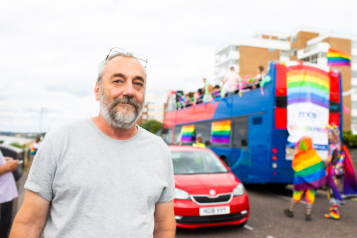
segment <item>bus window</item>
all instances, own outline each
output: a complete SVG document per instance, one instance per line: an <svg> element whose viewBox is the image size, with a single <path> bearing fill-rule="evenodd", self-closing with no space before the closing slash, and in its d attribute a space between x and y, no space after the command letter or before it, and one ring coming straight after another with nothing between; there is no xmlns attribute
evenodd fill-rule
<svg viewBox="0 0 357 238"><path fill-rule="evenodd" d="M233 126L232 130L233 134L233 146L236 147L240 148L241 147L246 147L248 143L248 117L239 117L232 119Z"/></svg>
<svg viewBox="0 0 357 238"><path fill-rule="evenodd" d="M211 127L211 122L200 122L202 123L197 123L195 124L196 136L200 134L202 137L202 143L206 145L206 146L210 146Z"/></svg>
<svg viewBox="0 0 357 238"><path fill-rule="evenodd" d="M181 140L181 130L182 126L175 126L174 131L174 145L178 144Z"/></svg>
<svg viewBox="0 0 357 238"><path fill-rule="evenodd" d="M166 133L164 135L164 139L167 145L171 145L172 143L172 129L170 128L168 129L166 129Z"/></svg>

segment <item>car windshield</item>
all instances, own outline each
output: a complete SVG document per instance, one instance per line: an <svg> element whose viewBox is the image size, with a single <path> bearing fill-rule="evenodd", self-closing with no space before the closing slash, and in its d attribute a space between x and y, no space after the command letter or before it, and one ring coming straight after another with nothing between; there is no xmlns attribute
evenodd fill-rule
<svg viewBox="0 0 357 238"><path fill-rule="evenodd" d="M208 151L171 151L173 161L174 173L175 175L192 174L204 174L225 173L229 172L222 163L212 152Z"/></svg>

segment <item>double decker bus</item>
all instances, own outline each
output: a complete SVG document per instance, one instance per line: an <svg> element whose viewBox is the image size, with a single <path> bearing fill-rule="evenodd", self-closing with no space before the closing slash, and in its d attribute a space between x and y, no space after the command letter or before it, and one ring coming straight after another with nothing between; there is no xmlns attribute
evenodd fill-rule
<svg viewBox="0 0 357 238"><path fill-rule="evenodd" d="M267 74L271 79L262 90L258 88L243 92L241 96L236 92L217 101L178 107L174 94L169 97L164 119L164 139L168 145L177 144L181 139L182 127L194 125L196 135L200 134L203 143L212 150L230 167L232 171L242 182L247 183L263 184L267 183L284 184L293 183L294 175L291 165L292 156L287 156L286 146L288 137L287 124L287 73L286 68L282 63L271 62ZM333 122L342 129L342 91L340 72L331 69L329 73L330 81L329 123ZM211 139L212 131L212 126L216 122L226 122L230 122L229 140L225 143L216 143ZM183 143L191 146L192 143Z"/></svg>

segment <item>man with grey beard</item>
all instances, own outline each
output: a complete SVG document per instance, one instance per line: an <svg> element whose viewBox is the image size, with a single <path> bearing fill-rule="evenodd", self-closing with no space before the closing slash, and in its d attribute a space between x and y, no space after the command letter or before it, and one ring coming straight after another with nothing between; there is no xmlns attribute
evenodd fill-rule
<svg viewBox="0 0 357 238"><path fill-rule="evenodd" d="M48 133L36 155L25 186L26 190L24 202L16 217L10 234L10 238L40 237L44 229L44 237L87 237L138 237L173 238L175 234L175 221L173 208L174 190L174 178L170 150L160 138L135 125L143 109L145 93L146 73L144 68L136 57L129 53L117 53L110 55L100 66L98 76L94 91L96 100L100 102L100 112L98 116L79 120L62 126Z"/></svg>

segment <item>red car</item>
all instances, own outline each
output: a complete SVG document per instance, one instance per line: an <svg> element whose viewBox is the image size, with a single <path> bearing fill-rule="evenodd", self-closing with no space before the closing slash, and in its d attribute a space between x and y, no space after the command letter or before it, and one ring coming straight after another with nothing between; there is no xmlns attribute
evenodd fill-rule
<svg viewBox="0 0 357 238"><path fill-rule="evenodd" d="M249 216L249 203L248 196L243 185L217 155L209 149L197 148L186 146L170 146L173 162L175 178L175 189L176 197L174 201L174 208L177 227L184 228L193 228L213 226L245 224Z"/></svg>

